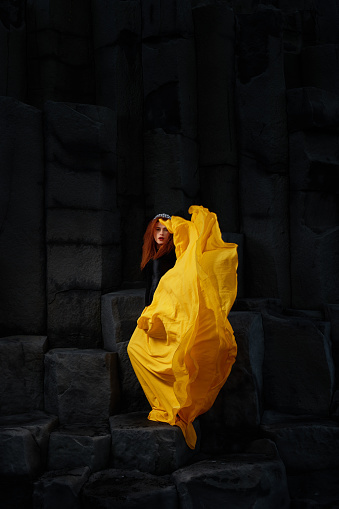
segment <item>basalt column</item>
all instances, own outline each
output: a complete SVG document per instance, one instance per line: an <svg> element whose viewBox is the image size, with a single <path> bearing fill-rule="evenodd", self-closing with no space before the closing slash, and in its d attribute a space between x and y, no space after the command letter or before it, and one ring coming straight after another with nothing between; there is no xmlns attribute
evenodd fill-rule
<svg viewBox="0 0 339 509"><path fill-rule="evenodd" d="M144 158L146 214L150 219L154 213L164 212L187 216L187 208L198 199L199 181L197 172L196 109L196 81L195 50L191 6L188 0L168 2L164 0L147 0L142 2L143 44L142 57L144 85Z"/></svg>
<svg viewBox="0 0 339 509"><path fill-rule="evenodd" d="M0 279L1 283L0 302L0 327L2 336L17 334L44 334L46 322L45 287L45 239L44 216L44 155L41 111L9 97L0 97L0 158L1 162L0 173Z"/></svg>
<svg viewBox="0 0 339 509"><path fill-rule="evenodd" d="M220 226L223 232L239 232L238 201L238 168L235 119L235 98L234 94L235 82L234 56L235 48L235 18L232 10L224 3L218 3L211 5L201 5L193 10L194 27L196 47L198 123L199 163L200 176L201 202L211 210L217 213Z"/></svg>
<svg viewBox="0 0 339 509"><path fill-rule="evenodd" d="M113 0L106 2L95 0L92 3L92 16L95 63L96 103L111 108L117 116L117 187L118 205L121 215L121 243L123 254L123 278L125 282L140 279L139 265L140 261L140 250L137 246L141 246L144 229L143 168L143 137L142 133L143 97L141 47L141 8L139 0Z"/></svg>
<svg viewBox="0 0 339 509"><path fill-rule="evenodd" d="M49 102L45 106L46 190L47 232L47 284L48 334L50 343L53 347L57 346L96 347L101 345L100 300L101 294L118 287L121 281L120 236L120 223L116 205L116 159L115 154L116 126L115 115L110 109L96 106Z"/></svg>
<svg viewBox="0 0 339 509"><path fill-rule="evenodd" d="M239 145L240 197L240 209L242 220L242 230L245 236L245 295L255 297L265 296L281 298L285 305L290 305L289 228L288 184L288 146L283 59L282 14L276 10L263 8L252 14L238 14L236 32L237 54L236 62L237 68L236 93L239 124L238 133Z"/></svg>

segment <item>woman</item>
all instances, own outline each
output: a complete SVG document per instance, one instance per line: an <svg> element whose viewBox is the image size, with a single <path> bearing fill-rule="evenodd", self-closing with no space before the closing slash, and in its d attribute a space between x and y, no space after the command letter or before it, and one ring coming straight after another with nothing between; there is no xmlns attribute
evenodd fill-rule
<svg viewBox="0 0 339 509"><path fill-rule="evenodd" d="M218 393L229 375L236 356L237 348L232 328L227 318L236 296L237 280L237 244L226 244L222 239L216 215L201 206L193 206L188 210L192 214L191 222L177 216L156 216L148 228L153 232L154 248L151 255L146 245L146 233L143 253L149 253L143 256L142 266L146 266L149 255L152 268L152 277L148 300L129 343L128 352L134 369L152 408L148 418L178 426L182 429L187 445L194 450L197 437L192 423L197 416L207 411L213 404ZM163 265L160 260L171 253L171 241L175 246L176 261L174 266L154 271L154 264Z"/></svg>

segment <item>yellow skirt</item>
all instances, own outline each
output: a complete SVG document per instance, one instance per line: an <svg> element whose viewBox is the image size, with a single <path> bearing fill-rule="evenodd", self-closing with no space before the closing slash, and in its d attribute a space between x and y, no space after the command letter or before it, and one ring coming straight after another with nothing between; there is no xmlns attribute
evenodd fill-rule
<svg viewBox="0 0 339 509"><path fill-rule="evenodd" d="M227 317L236 297L237 285L237 244L225 243L222 239L216 215L201 206L191 206L188 212L192 214L191 221L173 215L171 220L161 221L173 235L177 260L175 266L162 277L156 290L151 305L145 308L138 320L136 328L129 343L128 352L133 367L152 409L148 417L151 420L164 422L181 427L187 444L191 449L195 448L197 437L192 423L196 417L211 408L221 388L229 375L237 353L237 348L232 328Z"/></svg>

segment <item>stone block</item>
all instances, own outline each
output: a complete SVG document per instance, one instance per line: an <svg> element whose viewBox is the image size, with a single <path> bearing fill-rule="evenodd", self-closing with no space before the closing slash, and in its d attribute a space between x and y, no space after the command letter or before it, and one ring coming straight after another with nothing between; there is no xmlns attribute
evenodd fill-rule
<svg viewBox="0 0 339 509"><path fill-rule="evenodd" d="M156 129L161 129L170 134L180 134L191 139L195 139L197 134L196 76L195 61L195 48L193 38L182 38L174 39L170 38L160 43L144 42L142 52L144 100L144 128L146 132Z"/></svg>
<svg viewBox="0 0 339 509"><path fill-rule="evenodd" d="M179 37L186 38L193 35L194 30L192 18L191 3L189 0L175 0L171 2L167 2L164 0L145 0L142 5L142 34L144 39L148 39L164 37L170 38Z"/></svg>
<svg viewBox="0 0 339 509"><path fill-rule="evenodd" d="M338 130L339 100L339 94L313 87L306 87L287 90L287 105L288 125L291 132L310 130L310 129L319 131L323 129L330 130Z"/></svg>
<svg viewBox="0 0 339 509"><path fill-rule="evenodd" d="M0 415L12 415L37 410L43 410L44 402L44 355L47 350L47 338L44 336L12 336L14 337L0 338Z"/></svg>
<svg viewBox="0 0 339 509"><path fill-rule="evenodd" d="M259 427L263 405L262 398L263 389L262 368L264 357L264 338L261 315L253 312L231 312L229 317L238 347L238 354L229 377L222 388L212 408L199 418L201 424L202 436L201 447L204 452L212 452L217 453L223 450L232 451L242 449L251 434L248 430Z"/></svg>
<svg viewBox="0 0 339 509"><path fill-rule="evenodd" d="M104 343L104 348L109 351L117 351L117 343L129 341L130 338L136 327L136 322L145 306L145 289L128 289L110 293L103 295L101 299L101 315L103 339Z"/></svg>
<svg viewBox="0 0 339 509"><path fill-rule="evenodd" d="M191 459L199 450L199 425L196 420L195 427L198 437L197 445L194 451L188 448L184 439L181 429L176 426L172 426L166 423L151 421L147 419L148 412L133 412L132 413L117 415L110 418L110 425L112 438L111 461L113 468L134 469L158 475L162 475L170 473L177 469Z"/></svg>
<svg viewBox="0 0 339 509"><path fill-rule="evenodd" d="M160 211L165 211L172 215L180 215L187 218L187 213L189 206L196 202L199 191L199 178L197 174L197 143L182 135L167 134L161 129L145 133L144 142L145 184L146 204L148 215L151 218Z"/></svg>
<svg viewBox="0 0 339 509"><path fill-rule="evenodd" d="M99 425L107 423L109 416L113 414L117 406L120 395L120 390L117 369L117 354L93 349L84 350L69 348L58 348L49 351L45 357L45 410L58 415L60 424L74 424Z"/></svg>
<svg viewBox="0 0 339 509"><path fill-rule="evenodd" d="M118 245L95 245L79 243L75 244L64 243L60 244L53 243L47 246L47 285L49 302L52 302L57 293L72 290L84 290L93 291L108 290L117 286L120 279L121 270L120 263L120 251Z"/></svg>
<svg viewBox="0 0 339 509"><path fill-rule="evenodd" d="M117 344L119 375L121 390L121 395L120 412L124 413L142 411L150 411L151 409L150 405L138 380L133 368L127 352L128 341Z"/></svg>
<svg viewBox="0 0 339 509"><path fill-rule="evenodd" d="M285 468L277 454L266 454L261 451L262 445L254 447L253 451L242 454L233 454L211 460L200 461L176 471L173 475L178 491L181 509L186 509L202 507L206 509L214 509L218 507L242 508L257 507L264 509L280 508L285 509L290 508L290 503Z"/></svg>
<svg viewBox="0 0 339 509"><path fill-rule="evenodd" d="M38 481L34 483L33 504L34 509L61 509L81 509L81 490L90 477L91 472L89 467L83 467L74 469L46 472Z"/></svg>
<svg viewBox="0 0 339 509"><path fill-rule="evenodd" d="M108 427L97 428L93 427L64 426L51 433L49 441L47 469L52 471L64 469L72 469L87 466L91 472L102 470L108 467L110 454L111 438Z"/></svg>
<svg viewBox="0 0 339 509"><path fill-rule="evenodd" d="M41 473L46 468L47 455L49 435L56 427L58 423L57 417L45 414L42 412L35 412L35 413L6 416L0 418L0 448L1 452L0 471L0 476L7 477L17 476L23 479L32 479Z"/></svg>
<svg viewBox="0 0 339 509"><path fill-rule="evenodd" d="M283 413L298 414L328 415L333 394L334 378L334 369L329 334L327 328L324 335L312 321L305 318L277 316L263 314L263 320L265 339L265 358L263 367L264 389L264 395L266 408L278 411Z"/></svg>
<svg viewBox="0 0 339 509"><path fill-rule="evenodd" d="M147 509L159 507L166 509L178 509L178 498L176 489L172 480L167 476L156 476L135 470L131 470L109 469L93 474L84 487L82 497L83 509L109 509L113 507L116 509Z"/></svg>
<svg viewBox="0 0 339 509"><path fill-rule="evenodd" d="M196 50L198 122L199 154L200 172L206 174L206 182L210 178L216 188L215 192L231 194L228 188L233 172L237 172L237 146L235 122L234 72L235 66L234 58L235 52L235 18L232 9L225 3L218 2L209 5L205 2L193 10ZM235 214L231 209L233 204L237 208L232 198L229 209L231 214ZM215 180L210 173L214 169ZM230 175L225 175L227 169ZM228 197L223 199L228 202ZM204 186L201 191L205 192Z"/></svg>
<svg viewBox="0 0 339 509"><path fill-rule="evenodd" d="M0 181L0 221L1 225L0 238L0 276L1 284L0 307L0 323L1 335L24 334L43 334L45 330L46 313L45 292L45 258L44 233L44 193L43 186L44 172L42 122L41 111L9 97L1 97L0 102L0 134L1 138L0 153L1 166Z"/></svg>
<svg viewBox="0 0 339 509"><path fill-rule="evenodd" d="M100 312L100 307L101 291L87 290L77 289L79 290L68 290L56 293L54 299L49 303L48 318L48 332L49 344L51 348L64 347L89 348L98 348L102 346Z"/></svg>
<svg viewBox="0 0 339 509"><path fill-rule="evenodd" d="M290 421L281 419L281 422L272 424L266 424L262 426L262 432L264 436L275 442L280 456L286 467L287 473L308 472L316 470L335 469L339 469L339 426L337 422L318 419L311 421L309 416L304 418L300 418L299 422L295 420Z"/></svg>

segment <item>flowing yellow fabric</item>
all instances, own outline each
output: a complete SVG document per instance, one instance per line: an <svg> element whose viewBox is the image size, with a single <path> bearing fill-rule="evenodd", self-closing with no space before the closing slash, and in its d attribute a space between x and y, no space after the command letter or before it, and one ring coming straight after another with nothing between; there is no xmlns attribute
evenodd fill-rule
<svg viewBox="0 0 339 509"><path fill-rule="evenodd" d="M225 243L222 239L216 215L202 206L191 206L188 212L192 214L191 221L173 215L171 220L162 221L173 235L177 260L175 266L162 277L156 290L151 304L143 310L128 346L128 351L133 367L152 408L148 418L157 421L165 422L181 427L187 445L194 450L197 437L192 423L197 416L207 411L213 404L218 393L228 377L236 357L237 347L232 328L227 317L236 297L237 285L237 244Z"/></svg>

